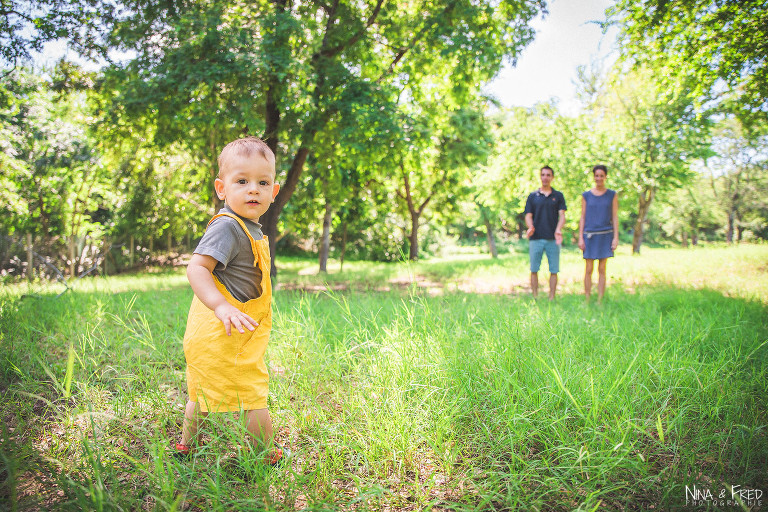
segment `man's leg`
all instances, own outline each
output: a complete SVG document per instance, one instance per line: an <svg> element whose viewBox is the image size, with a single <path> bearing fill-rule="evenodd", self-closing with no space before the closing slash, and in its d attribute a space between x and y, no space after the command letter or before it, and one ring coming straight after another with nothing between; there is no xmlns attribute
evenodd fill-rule
<svg viewBox="0 0 768 512"><path fill-rule="evenodd" d="M537 299L538 293L538 274L544 250L544 240L529 240L529 253L531 277L530 278L531 289L533 297Z"/></svg>
<svg viewBox="0 0 768 512"><path fill-rule="evenodd" d="M549 295L549 300L554 300L556 292L558 280L559 266L560 246L553 240L546 240L546 245L545 246L547 257L550 273L550 277L549 282L550 286Z"/></svg>
<svg viewBox="0 0 768 512"><path fill-rule="evenodd" d="M550 287L549 294L549 300L554 300L557 287L558 279L558 274L554 273L555 274L550 274L549 283Z"/></svg>
<svg viewBox="0 0 768 512"><path fill-rule="evenodd" d="M589 302L591 294L592 282L592 276L594 264L594 260L590 259L585 259L585 265L584 288L586 301Z"/></svg>

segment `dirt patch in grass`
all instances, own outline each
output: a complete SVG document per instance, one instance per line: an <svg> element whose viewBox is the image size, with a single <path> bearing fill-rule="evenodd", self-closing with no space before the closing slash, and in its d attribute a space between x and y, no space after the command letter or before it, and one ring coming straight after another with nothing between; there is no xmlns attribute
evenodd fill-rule
<svg viewBox="0 0 768 512"><path fill-rule="evenodd" d="M393 290L407 290L413 288L425 292L431 296L437 296L447 292L453 292L458 291L466 293L508 295L517 295L529 293L529 282L507 279L501 279L493 280L481 278L465 278L455 282L442 282L423 275L415 275L411 277L399 277L390 279L378 285L372 285L364 283L315 283L283 282L275 287L280 290L301 291L318 293L328 291L389 292Z"/></svg>

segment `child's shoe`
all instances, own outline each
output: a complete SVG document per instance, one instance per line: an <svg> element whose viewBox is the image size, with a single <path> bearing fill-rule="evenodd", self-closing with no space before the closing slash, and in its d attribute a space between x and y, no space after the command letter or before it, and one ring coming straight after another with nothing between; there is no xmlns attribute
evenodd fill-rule
<svg viewBox="0 0 768 512"><path fill-rule="evenodd" d="M275 467L281 465L291 456L291 452L288 448L277 443L275 443L275 448L267 455L266 459L266 464L272 467Z"/></svg>
<svg viewBox="0 0 768 512"><path fill-rule="evenodd" d="M174 449L172 456L178 460L186 460L190 458L193 452L191 446L185 445L181 443L176 443Z"/></svg>

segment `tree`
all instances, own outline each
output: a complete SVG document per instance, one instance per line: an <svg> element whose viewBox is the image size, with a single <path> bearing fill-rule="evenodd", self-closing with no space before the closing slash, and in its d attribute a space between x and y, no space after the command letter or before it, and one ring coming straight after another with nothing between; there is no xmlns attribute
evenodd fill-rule
<svg viewBox="0 0 768 512"><path fill-rule="evenodd" d="M100 239L107 228L99 217L103 204L115 204L111 176L103 163L102 156L90 131L87 99L93 78L65 62L61 62L45 78L19 69L7 76L3 90L2 130L9 135L3 157L14 183L3 194L9 199L6 208L10 214L8 232L18 231L39 237L38 250L68 261L70 273L74 274L83 258L88 239L100 246ZM58 251L63 244L69 251Z"/></svg>
<svg viewBox="0 0 768 512"><path fill-rule="evenodd" d="M528 23L544 6L544 2L446 0L430 3L389 3L379 0L350 4L336 0L326 4L295 4L284 1L161 3L141 0L114 26L109 43L117 49L137 51L136 57L126 64L115 65L110 71L120 95L116 100L124 108L155 119L163 138L188 141L192 154L207 156L213 170L212 150L237 134L260 133L279 158L281 191L262 221L273 252L281 213L298 186L309 155L316 147L318 138L334 117L362 103L391 105L404 85L423 76L422 69L433 69L437 61L442 75L452 75L457 90L474 83L475 78L490 78L498 69L504 56L514 56L534 35Z"/></svg>
<svg viewBox="0 0 768 512"><path fill-rule="evenodd" d="M64 38L68 40L69 44L86 53L93 49L95 44L94 35L100 33L96 29L102 22L111 18L114 11L114 4L97 0L3 0L0 6L0 65L9 65L13 70L20 62L29 61L32 51L42 51L44 43Z"/></svg>
<svg viewBox="0 0 768 512"><path fill-rule="evenodd" d="M494 125L495 150L487 164L480 169L474 180L479 204L488 211L481 212L481 218L485 224L485 217L492 216L494 222L501 222L501 228L508 233L522 236L524 226L522 213L527 195L539 186L539 171L542 166L549 165L555 170L555 188L563 192L568 205L573 209L575 200L588 184L591 166L598 162L605 162L602 151L595 141L595 134L588 124L588 118L581 116L572 117L561 115L553 104L543 103L529 109L519 108L501 112L493 121ZM578 224L578 214L566 215L568 229L574 231Z"/></svg>
<svg viewBox="0 0 768 512"><path fill-rule="evenodd" d="M637 201L633 238L633 253L640 253L645 225L649 210L658 192L681 186L691 177L690 163L707 153L709 121L699 115L691 96L669 91L654 78L654 72L649 68L641 68L628 72L617 66L614 71L613 77L597 97L592 111L597 120L596 129L603 133L608 144L606 154L609 166L613 169L612 180L636 197Z"/></svg>
<svg viewBox="0 0 768 512"><path fill-rule="evenodd" d="M710 239L716 239L722 226L718 220L718 216L720 212L708 179L705 175L696 174L685 187L673 189L661 194L659 212L655 215L664 234L670 239L679 240L683 247L687 247L689 243L696 246L701 238Z"/></svg>
<svg viewBox="0 0 768 512"><path fill-rule="evenodd" d="M726 118L719 123L714 132L713 147L715 154L706 160L705 164L710 173L711 187L717 202L727 216L726 225L726 241L732 243L736 234L736 241L741 241L745 228L751 227L757 232L764 230L768 219L765 214L768 202L765 197L765 191L768 187L768 137L765 126L745 127L737 118Z"/></svg>
<svg viewBox="0 0 768 512"><path fill-rule="evenodd" d="M626 54L638 62L648 64L659 77L666 77L684 90L692 81L696 84L693 92L700 101L715 100L740 113L743 118L765 118L768 113L768 7L765 0L622 0L609 10L610 18L620 27L622 47Z"/></svg>
<svg viewBox="0 0 768 512"><path fill-rule="evenodd" d="M439 212L443 215L455 210L458 200L470 193L468 173L472 168L482 164L490 152L491 140L486 120L482 112L471 108L462 108L452 112L441 112L438 104L427 104L424 112L413 112L403 115L402 139L396 146L397 177L399 181L394 191L406 209L409 220L409 259L414 260L419 256L419 229L425 216Z"/></svg>

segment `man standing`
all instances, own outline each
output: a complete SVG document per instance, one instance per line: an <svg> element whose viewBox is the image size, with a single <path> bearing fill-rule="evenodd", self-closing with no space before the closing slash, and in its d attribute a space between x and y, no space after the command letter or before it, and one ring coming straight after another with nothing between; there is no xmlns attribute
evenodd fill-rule
<svg viewBox="0 0 768 512"><path fill-rule="evenodd" d="M550 275L549 300L554 300L558 279L560 247L562 243L562 228L564 224L566 205L563 194L550 186L554 176L554 171L548 166L543 166L540 172L541 187L528 196L524 212L529 242L529 251L531 275L530 281L533 297L538 298L538 273L541 263L543 253L546 252Z"/></svg>

